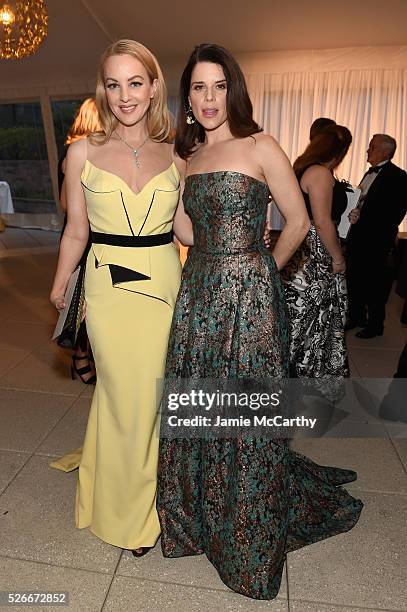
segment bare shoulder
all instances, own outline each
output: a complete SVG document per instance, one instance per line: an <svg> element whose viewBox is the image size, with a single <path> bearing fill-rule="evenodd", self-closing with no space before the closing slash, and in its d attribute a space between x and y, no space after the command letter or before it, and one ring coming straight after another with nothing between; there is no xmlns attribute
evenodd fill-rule
<svg viewBox="0 0 407 612"><path fill-rule="evenodd" d="M329 182L332 183L333 179L331 171L326 167L322 165L318 164L314 164L305 170L302 178L307 181Z"/></svg>
<svg viewBox="0 0 407 612"><path fill-rule="evenodd" d="M264 172L267 168L269 172L273 168L275 172L283 169L288 165L292 167L286 155L276 140L272 136L260 133L259 133L252 136L253 143L254 145L252 150L256 160Z"/></svg>
<svg viewBox="0 0 407 612"><path fill-rule="evenodd" d="M280 154L282 150L275 138L269 135L262 133L257 133L251 137L255 142L255 149L261 154L272 154L276 155Z"/></svg>
<svg viewBox="0 0 407 612"><path fill-rule="evenodd" d="M87 138L82 138L77 140L70 144L68 148L66 157L68 165L84 165L87 158Z"/></svg>
<svg viewBox="0 0 407 612"><path fill-rule="evenodd" d="M251 149L253 157L257 164L262 174L270 180L272 177L276 178L279 173L292 172L292 168L287 156L278 143L272 136L260 133L253 135L252 140L254 146Z"/></svg>

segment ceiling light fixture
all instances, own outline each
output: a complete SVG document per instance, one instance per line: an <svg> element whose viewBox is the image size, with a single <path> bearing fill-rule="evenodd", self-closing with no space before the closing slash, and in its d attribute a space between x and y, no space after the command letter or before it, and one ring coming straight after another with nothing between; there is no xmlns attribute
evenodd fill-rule
<svg viewBox="0 0 407 612"><path fill-rule="evenodd" d="M18 0L8 2L0 7L0 59L19 59L36 53L40 45L47 36L48 16L46 5L44 0Z"/></svg>

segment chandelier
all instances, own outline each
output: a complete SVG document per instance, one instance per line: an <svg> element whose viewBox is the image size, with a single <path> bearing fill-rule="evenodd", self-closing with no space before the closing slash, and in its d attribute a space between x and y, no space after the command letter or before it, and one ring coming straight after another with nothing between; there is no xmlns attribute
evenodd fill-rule
<svg viewBox="0 0 407 612"><path fill-rule="evenodd" d="M15 0L2 5L0 3L0 59L18 59L35 54L38 48L47 35L48 14L44 0Z"/></svg>

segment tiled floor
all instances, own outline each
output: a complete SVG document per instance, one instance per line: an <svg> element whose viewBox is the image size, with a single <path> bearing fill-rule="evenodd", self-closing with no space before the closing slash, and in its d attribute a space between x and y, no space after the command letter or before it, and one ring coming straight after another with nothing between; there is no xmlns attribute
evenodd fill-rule
<svg viewBox="0 0 407 612"><path fill-rule="evenodd" d="M100 541L88 531L75 529L73 514L76 473L64 474L47 467L51 458L81 445L90 403L90 390L69 377L69 355L49 341L56 314L46 300L56 261L56 235L8 228L0 237L0 312L2 327L0 338L0 590L70 591L69 610L81 611L159 612L257 610L331 612L365 610L407 610L407 598L405 574L407 565L407 435L401 435L397 426L384 428L377 418L377 402L384 385L366 389L366 381L359 381L356 395L365 389L369 411L353 416L357 432L368 423L379 437L306 439L296 441L295 446L316 461L356 469L360 478L348 488L365 502L365 507L358 525L350 532L289 554L279 597L274 602L254 601L235 594L226 589L204 556L172 560L164 559L158 547L145 558L136 561L130 554ZM402 301L392 295L385 335L367 342L348 335L353 376L389 377L393 374L407 331L398 321ZM20 610L38 609L25 606Z"/></svg>
<svg viewBox="0 0 407 612"><path fill-rule="evenodd" d="M56 246L59 242L60 237L59 232L49 231L44 231L40 229L23 229L12 227L7 227L5 231L0 234L0 253L4 256L6 250L24 249L42 247Z"/></svg>

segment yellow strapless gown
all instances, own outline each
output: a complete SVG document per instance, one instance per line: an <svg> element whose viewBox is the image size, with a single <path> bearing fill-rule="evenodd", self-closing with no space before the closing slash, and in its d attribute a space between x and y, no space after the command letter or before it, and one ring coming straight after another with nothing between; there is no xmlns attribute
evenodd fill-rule
<svg viewBox="0 0 407 612"><path fill-rule="evenodd" d="M153 546L159 537L160 529L155 505L159 434L157 380L163 378L168 338L173 310L180 283L181 266L176 248L172 243L151 247L128 247L93 244L88 257L85 281L85 296L87 304L86 325L96 365L97 380L80 461L76 503L76 525L80 528L88 527L96 536L113 545L128 549ZM135 194L122 179L87 162L82 173L82 178L91 230L95 232L131 236L146 236L166 233L171 230L179 195L179 174L174 164L151 179L139 193ZM52 465L67 471L76 467L80 452L80 448Z"/></svg>

